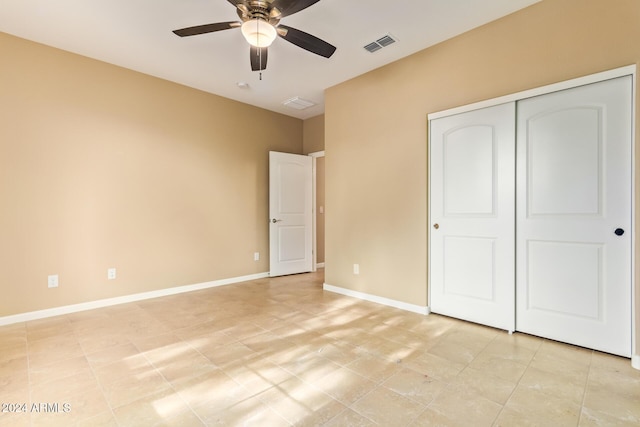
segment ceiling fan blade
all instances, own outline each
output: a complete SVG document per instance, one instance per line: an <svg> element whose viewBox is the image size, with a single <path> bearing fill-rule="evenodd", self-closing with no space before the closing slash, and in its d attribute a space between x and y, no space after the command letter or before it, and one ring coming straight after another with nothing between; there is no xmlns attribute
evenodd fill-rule
<svg viewBox="0 0 640 427"><path fill-rule="evenodd" d="M276 8L280 11L280 18L296 13L318 2L320 0L274 0L271 5Z"/></svg>
<svg viewBox="0 0 640 427"><path fill-rule="evenodd" d="M252 71L261 71L266 69L268 53L268 48L265 47L261 48L250 46L250 59Z"/></svg>
<svg viewBox="0 0 640 427"><path fill-rule="evenodd" d="M283 25L279 25L277 29L280 36L291 43L318 55L328 58L332 56L336 49L336 47L314 36L297 29Z"/></svg>
<svg viewBox="0 0 640 427"><path fill-rule="evenodd" d="M242 23L237 21L232 21L230 22L224 22L208 24L184 28L172 31L177 35L182 37L189 36L198 35L208 33L240 27Z"/></svg>

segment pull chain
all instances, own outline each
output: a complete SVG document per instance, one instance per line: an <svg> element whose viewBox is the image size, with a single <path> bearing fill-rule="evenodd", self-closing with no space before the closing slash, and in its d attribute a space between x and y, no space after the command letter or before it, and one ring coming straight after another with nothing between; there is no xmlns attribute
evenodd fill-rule
<svg viewBox="0 0 640 427"><path fill-rule="evenodd" d="M259 58L260 70L262 70L263 69L262 64L262 48L257 48L259 49L258 52ZM260 71L259 76L259 80L262 81L262 71Z"/></svg>
<svg viewBox="0 0 640 427"><path fill-rule="evenodd" d="M259 75L259 80L262 81L262 48L258 47L259 63L260 72ZM258 42L260 37L260 32L258 30ZM257 22L258 26L260 25L260 21ZM258 45L260 45L259 42Z"/></svg>
<svg viewBox="0 0 640 427"><path fill-rule="evenodd" d="M258 41L256 48L257 48L257 52L259 63L259 71L260 69L259 76L259 80L262 81L262 68L263 70L262 61L262 48L258 46L260 46L260 36L261 34L258 30L257 37L257 43ZM260 21L257 22L258 29L260 25Z"/></svg>

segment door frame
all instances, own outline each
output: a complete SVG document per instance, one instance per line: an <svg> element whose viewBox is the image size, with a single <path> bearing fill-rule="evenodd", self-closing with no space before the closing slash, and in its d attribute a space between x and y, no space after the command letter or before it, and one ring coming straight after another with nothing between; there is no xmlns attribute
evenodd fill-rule
<svg viewBox="0 0 640 427"><path fill-rule="evenodd" d="M632 323L631 327L632 365L635 369L640 369L640 348L636 338L639 327L636 307L639 301L639 297L636 288L639 282L636 276L636 244L637 240L636 201L636 183L637 179L636 168L636 121L637 65L634 64L548 85L474 103L428 114L427 119L428 123L435 119L510 102L516 102L523 99L547 94L629 75L632 77L632 126L631 193L631 221L632 225L631 246L631 313ZM427 274L428 298L429 304L431 300L431 275ZM431 204L429 191L428 224L431 224ZM430 129L428 135L428 158L431 159ZM430 230L427 234L427 247L431 248L431 233ZM428 254L427 267L431 272L431 258ZM430 187L431 182L429 169L428 174Z"/></svg>
<svg viewBox="0 0 640 427"><path fill-rule="evenodd" d="M312 157L312 228L312 270L313 272L317 271L318 266L317 259L317 168L317 159L325 156L325 150L309 153L308 156ZM324 267L324 263L322 263L322 267Z"/></svg>

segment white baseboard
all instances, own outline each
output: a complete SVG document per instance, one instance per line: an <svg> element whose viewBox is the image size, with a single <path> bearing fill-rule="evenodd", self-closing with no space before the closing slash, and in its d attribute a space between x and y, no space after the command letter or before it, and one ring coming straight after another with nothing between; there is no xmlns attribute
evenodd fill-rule
<svg viewBox="0 0 640 427"><path fill-rule="evenodd" d="M321 263L316 263L316 267L319 268L323 268L325 267L325 263L323 262Z"/></svg>
<svg viewBox="0 0 640 427"><path fill-rule="evenodd" d="M363 300L380 304L416 313L426 315L430 314L430 308L427 306L420 306L378 296L338 287L324 283L323 288L324 290L356 298Z"/></svg>
<svg viewBox="0 0 640 427"><path fill-rule="evenodd" d="M632 355L631 360L632 367L638 370L640 370L640 354L635 354L637 355Z"/></svg>
<svg viewBox="0 0 640 427"><path fill-rule="evenodd" d="M200 290L269 277L269 273L260 273L256 274L212 281L198 284L187 285L163 289L141 293L105 299L70 305L2 317L0 317L0 326L40 319L83 311L110 306L155 298Z"/></svg>

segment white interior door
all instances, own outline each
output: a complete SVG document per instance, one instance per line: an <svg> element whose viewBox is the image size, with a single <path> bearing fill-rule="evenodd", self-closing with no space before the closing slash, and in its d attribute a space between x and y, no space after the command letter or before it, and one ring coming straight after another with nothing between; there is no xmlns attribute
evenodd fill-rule
<svg viewBox="0 0 640 427"><path fill-rule="evenodd" d="M431 227L429 248L430 258L430 311L512 331L515 326L514 301L515 281L514 227L515 211L515 103L509 103L430 121L430 211Z"/></svg>
<svg viewBox="0 0 640 427"><path fill-rule="evenodd" d="M624 356L631 355L631 147L632 77L628 76L524 100L518 103L517 170L517 330Z"/></svg>
<svg viewBox="0 0 640 427"><path fill-rule="evenodd" d="M270 180L269 184L270 264L270 276L276 276L306 272L312 271L312 238L313 234L312 211L312 158L308 156L276 152L269 152L269 168Z"/></svg>

